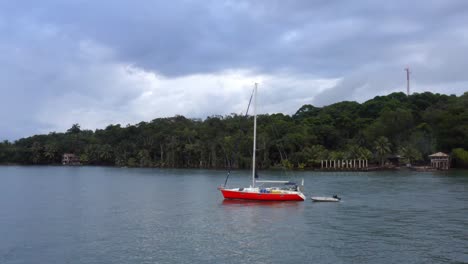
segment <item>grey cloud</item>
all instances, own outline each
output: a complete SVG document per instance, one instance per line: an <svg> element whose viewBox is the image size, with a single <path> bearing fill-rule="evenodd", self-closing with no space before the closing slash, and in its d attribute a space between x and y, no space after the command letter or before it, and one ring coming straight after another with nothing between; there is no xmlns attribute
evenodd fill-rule
<svg viewBox="0 0 468 264"><path fill-rule="evenodd" d="M105 122L137 122L150 116L128 108L141 99L143 93L154 89L145 79L150 72L168 79L175 79L198 74L221 74L230 70L244 70L254 75L268 75L263 96L266 111L294 112L303 103L326 104L346 99L362 101L381 93L404 89L404 66L411 65L415 90L432 89L439 92L448 91L459 93L466 91L468 51L468 1L461 1L296 1L265 0L209 1L90 1L61 1L55 0L33 1L0 1L0 62L3 70L0 74L0 90L2 94L0 138L13 138L51 129L64 129L56 124L74 122L61 117L48 122L45 114L53 115L50 105L72 106L89 119L90 126ZM177 113L187 115L205 115L237 111L245 98L239 93L221 94L203 93L207 98L189 99L190 89L201 89L200 85L183 83L176 92L168 86L158 90L158 97L148 97L165 104L162 97L183 99ZM320 79L331 81L341 79L335 86L326 90L314 80ZM167 105L154 105L160 112L148 111L153 115L174 114L166 109ZM134 68L146 71L143 77L131 72ZM227 110L225 105L237 105ZM109 118L96 118L104 114ZM227 96L239 96L237 100Z"/></svg>
<svg viewBox="0 0 468 264"><path fill-rule="evenodd" d="M20 2L14 5L30 6L27 15L40 22L59 25L76 36L88 38L112 47L121 59L145 68L171 76L224 70L234 68L248 68L260 71L275 71L287 69L336 77L353 70L355 66L375 60L388 59L385 51L389 48L409 42L418 42L426 38L434 37L440 31L450 30L454 27L463 27L462 22L452 23L455 18L467 15L468 5L465 1L395 1L383 3L364 1L343 2L317 1L183 1L164 2L154 1L56 1ZM284 37L294 29L298 37L285 44Z"/></svg>

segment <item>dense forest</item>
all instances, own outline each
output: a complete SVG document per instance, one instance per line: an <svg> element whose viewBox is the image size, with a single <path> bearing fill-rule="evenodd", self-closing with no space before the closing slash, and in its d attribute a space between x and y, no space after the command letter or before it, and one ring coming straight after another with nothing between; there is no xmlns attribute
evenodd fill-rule
<svg viewBox="0 0 468 264"><path fill-rule="evenodd" d="M322 107L304 105L292 116L281 114L267 114L258 116L257 156L259 168L283 167L292 168L309 168L319 166L322 159L367 159L376 164L383 163L388 155L400 155L405 162L414 163L427 162L427 155L437 151L451 153L455 166L468 166L468 91L461 96L437 94L426 92L407 96L402 93L393 93L386 96L378 96L361 104L356 102L346 101ZM82 130L77 123L64 133L53 132L46 135L37 135L12 142L4 141L0 144L0 164L60 164L63 153L75 153L83 164L142 167L213 168L247 168L251 166L252 118L241 115L232 114L227 116L211 116L204 119L188 119L182 116L155 119L150 122L142 122L135 125L109 125L104 129Z"/></svg>

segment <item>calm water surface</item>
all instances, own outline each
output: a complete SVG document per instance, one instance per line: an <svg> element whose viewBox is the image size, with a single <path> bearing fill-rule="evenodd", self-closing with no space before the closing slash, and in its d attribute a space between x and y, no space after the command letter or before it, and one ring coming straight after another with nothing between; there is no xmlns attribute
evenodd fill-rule
<svg viewBox="0 0 468 264"><path fill-rule="evenodd" d="M216 188L224 182L225 171L189 170L130 169L94 167L0 167L0 264L25 263L290 263L468 263L468 171L454 171L447 173L382 172L378 173L336 173L296 172L292 174L296 180L306 179L306 196L339 194L344 200L340 203L314 203L310 201L282 203L226 202ZM234 172L229 186L248 186L250 176L245 172ZM261 176L276 179L286 176L280 172L263 172Z"/></svg>

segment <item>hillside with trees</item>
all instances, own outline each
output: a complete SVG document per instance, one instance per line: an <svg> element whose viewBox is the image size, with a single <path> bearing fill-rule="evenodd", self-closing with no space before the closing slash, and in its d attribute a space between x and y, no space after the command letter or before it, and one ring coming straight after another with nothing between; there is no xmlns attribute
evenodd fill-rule
<svg viewBox="0 0 468 264"><path fill-rule="evenodd" d="M452 153L456 166L468 166L468 91L461 96L437 94L426 92L407 96L402 93L393 93L386 96L378 96L361 104L356 102L345 101L322 107L304 105L292 116L281 114L266 114L258 116L258 167L265 168L285 166L290 168L317 167L322 159L367 159L375 163L383 163L387 155L398 154L408 162L415 163L426 161L428 154L438 151ZM52 132L47 135L37 135L20 139L14 142L4 141L0 144L0 164L59 164L63 153L73 153L78 155L82 164L140 167L209 168L247 168L251 166L252 118L233 114L226 116L211 116L204 119L188 119L182 116L155 119L150 122L142 122L135 125L110 125L103 129L92 130L82 130L77 123L65 133Z"/></svg>

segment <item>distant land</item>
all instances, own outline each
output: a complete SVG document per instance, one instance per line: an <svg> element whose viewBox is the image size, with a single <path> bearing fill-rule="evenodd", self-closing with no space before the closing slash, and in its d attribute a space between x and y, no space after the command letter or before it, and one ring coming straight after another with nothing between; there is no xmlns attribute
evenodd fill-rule
<svg viewBox="0 0 468 264"><path fill-rule="evenodd" d="M345 101L322 107L304 105L292 116L281 114L266 114L258 116L258 151L257 155L259 168L285 167L290 168L315 168L320 166L320 161L328 159L367 159L370 163L381 164L390 156L399 156L405 163L420 164L427 163L429 154L441 151L452 155L452 166L461 167L468 167L468 91L461 96L438 94L427 92L408 96L403 93L394 93L384 96L378 96L361 104L356 102ZM11 142L6 140L0 143L0 164L61 164L63 153L72 153L81 164L115 166L143 167L192 168L227 168L242 169L251 167L252 118L233 114L226 116L211 116L204 119L188 119L182 116L155 119L150 122L143 122L133 125L109 125L104 129L82 130L77 123L64 133L51 132L47 135L36 135Z"/></svg>

